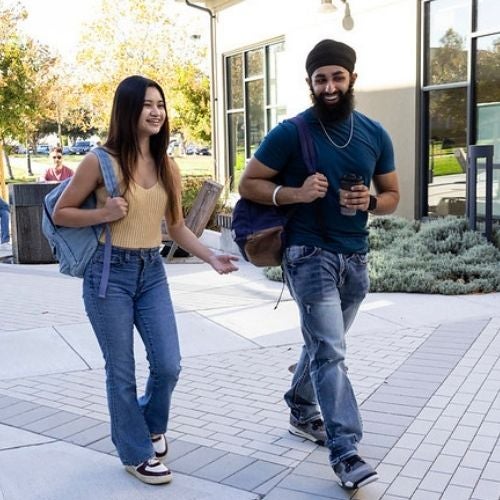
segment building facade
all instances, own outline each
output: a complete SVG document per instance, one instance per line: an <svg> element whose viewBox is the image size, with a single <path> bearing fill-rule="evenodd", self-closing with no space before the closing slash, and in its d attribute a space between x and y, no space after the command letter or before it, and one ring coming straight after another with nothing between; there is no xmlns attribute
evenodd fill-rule
<svg viewBox="0 0 500 500"><path fill-rule="evenodd" d="M397 214L410 218L448 215L465 215L466 203L468 145L491 144L493 148L493 216L500 219L500 2L496 0L221 0L194 1L185 0L188 5L204 8L210 15L211 28L214 150L216 175L219 180L230 178L235 187L245 165L266 133L281 120L294 115L311 105L304 66L307 53L322 38L332 38L350 44L357 52L355 97L357 109L382 123L393 139L402 195ZM484 211L485 181L484 160L479 160L477 180L478 212Z"/></svg>

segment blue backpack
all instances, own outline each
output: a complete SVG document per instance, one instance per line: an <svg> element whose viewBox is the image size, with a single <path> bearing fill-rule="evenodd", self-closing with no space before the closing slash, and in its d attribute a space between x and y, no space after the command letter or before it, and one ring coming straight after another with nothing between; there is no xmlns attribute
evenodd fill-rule
<svg viewBox="0 0 500 500"><path fill-rule="evenodd" d="M48 242L54 256L59 261L59 269L61 273L76 277L83 277L86 268L97 248L102 231L106 230L105 243L104 266L99 291L99 297L105 297L109 275L111 251L111 232L108 224L101 224L83 227L66 227L56 225L52 219L52 214L57 201L71 180L70 178L62 182L45 196L43 203L42 224L42 231ZM109 196L114 197L119 195L116 179L109 154L102 148L95 148L91 151L98 158L105 186ZM93 192L83 203L80 208L89 209L96 208L96 196Z"/></svg>
<svg viewBox="0 0 500 500"><path fill-rule="evenodd" d="M244 198L240 198L233 209L231 230L233 239L238 246L244 259L258 267L275 266L281 265L282 256L285 243L284 237L286 224L296 208L260 204ZM298 115L290 119L297 127L302 154L309 175L316 173L316 150L307 125L302 116Z"/></svg>

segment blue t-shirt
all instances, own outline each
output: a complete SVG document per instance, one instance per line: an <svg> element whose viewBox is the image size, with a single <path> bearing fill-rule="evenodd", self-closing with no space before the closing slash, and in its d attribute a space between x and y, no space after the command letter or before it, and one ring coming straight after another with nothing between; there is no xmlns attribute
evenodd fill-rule
<svg viewBox="0 0 500 500"><path fill-rule="evenodd" d="M351 172L362 176L365 185L369 186L373 176L388 173L395 170L392 142L388 134L379 123L356 111L353 112L354 128L352 139L346 148L333 146L326 136L311 108L301 113L309 127L317 153L317 170L328 178L329 187L326 197L312 203L298 204L286 229L286 245L304 245L320 247L336 253L364 253L368 251L367 212L357 211L355 216L341 216L338 193L341 176ZM284 186L301 187L308 174L302 157L297 129L292 122L285 120L272 129L264 139L255 153L255 157L266 166L278 171L277 181ZM328 134L336 144L342 146L349 138L351 125L350 117L332 127L326 126Z"/></svg>

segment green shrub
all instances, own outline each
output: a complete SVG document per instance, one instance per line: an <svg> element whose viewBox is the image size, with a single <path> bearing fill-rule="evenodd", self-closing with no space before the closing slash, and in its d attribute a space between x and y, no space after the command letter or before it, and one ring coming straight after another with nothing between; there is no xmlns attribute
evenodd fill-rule
<svg viewBox="0 0 500 500"><path fill-rule="evenodd" d="M448 217L427 222L409 221L397 216L371 218L369 226L370 253L369 258L370 292L403 292L443 294L450 295L493 292L500 291L500 230L494 234L493 243L489 243L480 233L468 229L464 218ZM270 280L282 281L281 268L266 268L265 273Z"/></svg>

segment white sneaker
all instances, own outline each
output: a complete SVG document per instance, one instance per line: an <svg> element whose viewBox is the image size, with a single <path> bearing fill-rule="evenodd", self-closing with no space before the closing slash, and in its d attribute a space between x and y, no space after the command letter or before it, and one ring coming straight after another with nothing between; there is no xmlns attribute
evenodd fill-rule
<svg viewBox="0 0 500 500"><path fill-rule="evenodd" d="M126 466L125 468L128 472L136 477L143 482L149 484L164 484L169 483L172 479L172 474L170 470L156 458L152 458L136 466Z"/></svg>
<svg viewBox="0 0 500 500"><path fill-rule="evenodd" d="M12 252L12 247L11 243L7 242L0 244L0 251L5 252Z"/></svg>
<svg viewBox="0 0 500 500"><path fill-rule="evenodd" d="M168 444L166 438L164 434L159 434L157 435L152 435L151 437L153 446L155 451L155 455L158 460L163 460L166 458L168 451Z"/></svg>

